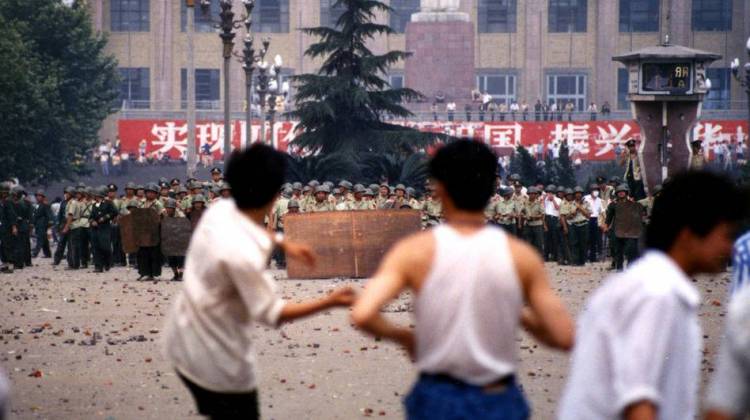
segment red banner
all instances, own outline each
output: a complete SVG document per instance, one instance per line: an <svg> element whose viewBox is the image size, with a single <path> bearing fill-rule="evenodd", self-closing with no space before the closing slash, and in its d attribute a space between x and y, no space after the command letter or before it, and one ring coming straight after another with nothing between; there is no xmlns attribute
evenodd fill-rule
<svg viewBox="0 0 750 420"><path fill-rule="evenodd" d="M556 150L563 140L568 141L573 159L590 160L609 160L615 158L615 150L630 138L640 139L640 128L634 120L620 121L529 122L508 121L504 122L421 122L401 121L393 123L411 127L427 132L442 133L458 137L466 137L485 142L501 154L509 154L518 144L526 147L533 153L539 154L549 149ZM121 150L136 156L159 158L166 155L173 159L184 158L187 145L187 123L180 120L119 120L118 127ZM690 138L703 140L707 152L718 143L734 143L747 140L748 122L739 120L708 120L697 123ZM211 153L216 158L223 156L223 122L201 121L196 123L196 136L199 154ZM292 142L296 134L297 122L277 122L272 129L267 123L265 132L267 141L271 141L278 150L286 152L295 152ZM232 148L246 147L246 121L235 120L232 124ZM260 123L251 126L253 143L260 140Z"/></svg>

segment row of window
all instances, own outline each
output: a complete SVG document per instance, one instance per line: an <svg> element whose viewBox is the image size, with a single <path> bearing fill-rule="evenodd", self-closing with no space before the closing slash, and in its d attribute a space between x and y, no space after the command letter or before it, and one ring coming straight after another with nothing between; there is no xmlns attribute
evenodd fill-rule
<svg viewBox="0 0 750 420"><path fill-rule="evenodd" d="M588 75L580 73L572 74L548 74L546 78L546 98L549 103L567 104L572 101L578 110L585 110L587 106L587 95ZM120 68L121 83L120 103L127 100L131 108L148 108L150 99L150 73L148 68ZM477 76L477 90L491 94L495 102L508 104L522 99L517 95L517 74L483 74ZM723 68L712 68L707 70L707 74L712 83L712 88L703 104L705 109L728 109L730 100L730 70ZM220 71L216 69L195 69L195 100L199 103L212 103L220 100ZM628 75L626 69L618 69L618 109L627 109ZM186 101L187 84L186 69L181 69L181 100ZM403 75L390 75L389 80L393 88L401 88L404 84ZM526 98L531 106L531 98Z"/></svg>
<svg viewBox="0 0 750 420"><path fill-rule="evenodd" d="M516 33L518 0L477 0L477 30L481 33ZM659 32L661 0L619 0L619 32ZM548 0L548 31L552 33L569 32L587 32L588 0ZM692 0L692 30L697 31L732 31L732 0ZM149 31L149 0L111 0L111 31ZM289 33L289 0L258 0L252 15L256 31L266 33ZM411 15L420 10L420 0L390 0L390 25L397 33L403 33ZM320 0L320 21L323 26L335 26L345 8L336 0ZM203 16L200 9L196 9L195 30L201 32L213 31L212 20L218 20L219 0L213 0L210 16ZM181 0L181 26L183 32L186 28L186 5Z"/></svg>

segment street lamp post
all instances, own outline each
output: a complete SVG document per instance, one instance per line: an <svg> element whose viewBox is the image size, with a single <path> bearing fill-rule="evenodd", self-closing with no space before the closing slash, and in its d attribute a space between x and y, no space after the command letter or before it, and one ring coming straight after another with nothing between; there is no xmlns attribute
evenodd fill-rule
<svg viewBox="0 0 750 420"><path fill-rule="evenodd" d="M186 0L187 18L187 41L188 45L187 58L187 117L188 135L186 152L187 164L187 177L190 178L194 177L197 166L197 160L195 142L195 86L194 47L193 37L194 33L195 0Z"/></svg>
<svg viewBox="0 0 750 420"><path fill-rule="evenodd" d="M252 8L253 0L244 0L248 18L245 20L246 32L244 40L244 45L243 54L238 56L245 72L246 84L246 134L245 141L248 146L252 143L252 113L253 91L253 76L257 62L262 62L266 56L270 43L270 39L266 38L262 39L262 48L257 55L253 45L254 40L250 33L252 23L250 19Z"/></svg>
<svg viewBox="0 0 750 420"><path fill-rule="evenodd" d="M748 122L750 126L750 61L746 62L743 67L744 75L741 75L739 70L740 62L738 58L736 58L731 62L731 67L732 73L734 77L740 84L744 89L746 93L747 97L748 105ZM750 60L750 38L748 38L746 45L746 50Z"/></svg>
<svg viewBox="0 0 750 420"><path fill-rule="evenodd" d="M244 21L251 19L248 15L243 21L234 21L235 14L232 10L232 0L218 0L221 10L219 15L220 17L218 24L219 34L223 44L223 48L224 96L224 158L225 166L228 161L231 153L231 111L230 88L230 61L232 54L235 34L234 30L239 28ZM211 0L201 0L201 10L204 15L210 15Z"/></svg>
<svg viewBox="0 0 750 420"><path fill-rule="evenodd" d="M281 70L283 63L282 57L280 55L276 55L274 61L274 66L271 74L273 78L269 84L268 94L269 92L268 103L269 125L271 132L271 139L270 141L272 144L274 137L275 118L277 101L280 97L283 102L289 90L289 86L288 82L281 83Z"/></svg>
<svg viewBox="0 0 750 420"><path fill-rule="evenodd" d="M269 65L264 59L259 62L258 67L259 74L258 75L258 84L257 89L259 97L260 121L261 124L260 129L260 141L264 143L266 142L265 129L265 124L266 120L265 113L265 109L269 87L269 70Z"/></svg>

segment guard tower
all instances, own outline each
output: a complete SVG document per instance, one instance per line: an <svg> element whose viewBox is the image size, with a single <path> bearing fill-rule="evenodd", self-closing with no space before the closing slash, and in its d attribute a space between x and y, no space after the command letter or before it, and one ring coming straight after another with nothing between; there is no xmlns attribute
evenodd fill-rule
<svg viewBox="0 0 750 420"><path fill-rule="evenodd" d="M714 61L720 59L720 55L676 45L671 45L667 36L666 41L661 45L650 47L613 57L613 60L624 64L628 72L628 98L634 118L641 128L641 142L639 150L639 158L645 187L650 190L668 176L673 175L688 168L691 157L690 134L700 115L703 97L711 87L711 83L706 76L706 68Z"/></svg>

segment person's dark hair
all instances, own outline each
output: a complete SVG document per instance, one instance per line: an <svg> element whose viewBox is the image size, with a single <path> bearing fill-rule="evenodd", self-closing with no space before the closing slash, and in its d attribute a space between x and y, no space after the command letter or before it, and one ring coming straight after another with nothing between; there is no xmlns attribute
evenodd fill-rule
<svg viewBox="0 0 750 420"><path fill-rule="evenodd" d="M268 146L257 143L245 150L234 152L230 159L225 172L225 180L231 188L231 193L239 209L259 209L270 203L278 193L285 179L286 160L283 154Z"/></svg>
<svg viewBox="0 0 750 420"><path fill-rule="evenodd" d="M459 140L440 148L429 164L430 176L441 183L442 183L457 209L472 211L479 211L485 208L495 189L497 164L497 157L485 144L471 140Z"/></svg>
<svg viewBox="0 0 750 420"><path fill-rule="evenodd" d="M646 234L646 247L663 251L670 250L682 230L687 229L700 237L705 237L719 224L723 222L737 223L745 218L748 207L743 192L728 179L719 175L703 171L691 171L676 176L665 185L659 196L655 199L650 221Z"/></svg>

